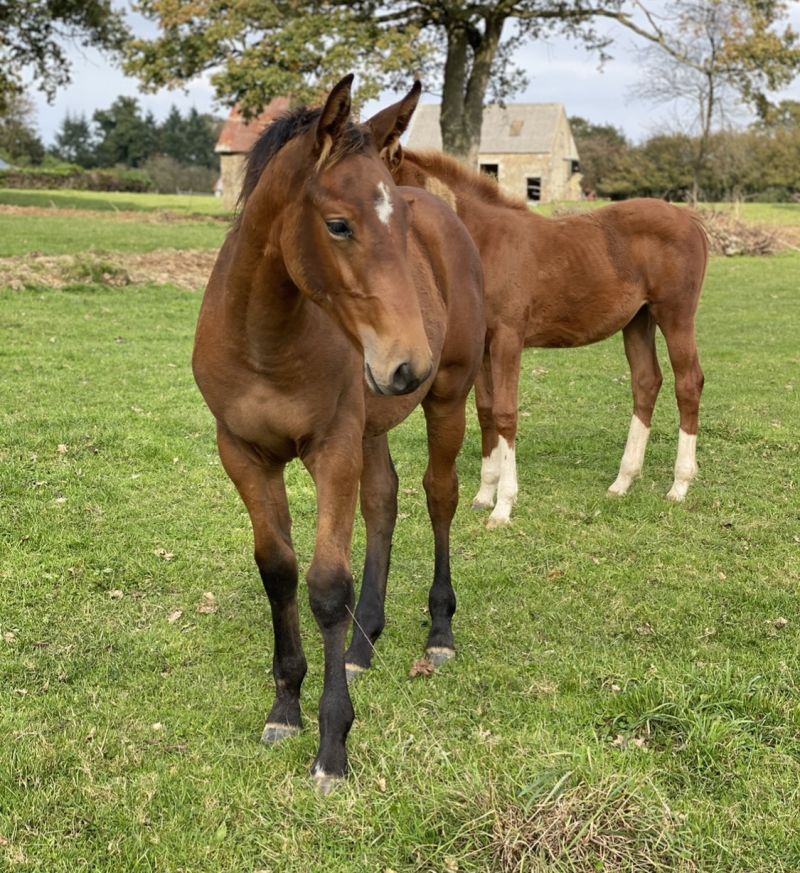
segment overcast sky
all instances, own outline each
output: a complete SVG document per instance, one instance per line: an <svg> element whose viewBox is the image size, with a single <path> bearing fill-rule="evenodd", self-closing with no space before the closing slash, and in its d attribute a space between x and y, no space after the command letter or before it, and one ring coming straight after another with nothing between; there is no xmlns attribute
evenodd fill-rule
<svg viewBox="0 0 800 873"><path fill-rule="evenodd" d="M578 115L597 123L609 123L621 128L630 139L637 141L670 124L670 110L631 98L631 89L641 80L641 65L637 60L635 48L642 43L620 27L608 23L605 31L615 38L611 51L614 57L599 71L597 59L580 48L577 43L561 39L531 42L516 54L517 63L526 70L530 81L526 89L513 99L518 102L561 102L569 115ZM51 105L39 91L30 91L36 107L38 129L45 143L50 144L66 113L91 115L97 109L107 108L119 95L137 96L143 109L152 111L158 120L163 120L173 102L185 113L190 107L224 116L228 108L215 103L213 91L206 78L191 83L186 91L163 90L155 94L142 94L135 79L129 78L96 51L71 48L68 53L73 61L73 85L60 91ZM129 12L130 25L139 36L154 36L156 31L155 25ZM366 106L366 115L397 99L397 95L387 92L381 100ZM792 24L800 31L800 1L790 3ZM779 96L800 100L800 79ZM129 9L130 3L118 0L117 7ZM422 102L438 102L434 96L427 95Z"/></svg>

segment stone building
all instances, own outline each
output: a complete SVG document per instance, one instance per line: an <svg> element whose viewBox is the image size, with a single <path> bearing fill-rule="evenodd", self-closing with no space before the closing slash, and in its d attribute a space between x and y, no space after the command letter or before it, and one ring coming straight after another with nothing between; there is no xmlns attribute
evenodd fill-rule
<svg viewBox="0 0 800 873"><path fill-rule="evenodd" d="M242 185L244 164L247 153L265 127L279 114L289 109L289 99L285 97L275 97L261 114L247 122L235 106L230 110L228 118L222 128L215 149L220 158L220 180L218 184L222 191L223 204L231 211L235 208Z"/></svg>
<svg viewBox="0 0 800 873"><path fill-rule="evenodd" d="M558 200L579 200L581 195L579 157L563 105L550 102L546 104L510 104L505 108L491 104L484 109L479 152L480 169L496 177L501 188L508 194L534 203ZM440 108L437 103L418 106L412 119L406 144L409 149L428 149L441 150L442 144L439 122Z"/></svg>

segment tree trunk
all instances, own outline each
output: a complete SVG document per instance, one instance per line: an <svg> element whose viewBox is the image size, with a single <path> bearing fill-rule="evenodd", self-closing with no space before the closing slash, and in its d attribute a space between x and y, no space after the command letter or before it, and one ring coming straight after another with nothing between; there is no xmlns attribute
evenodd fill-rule
<svg viewBox="0 0 800 873"><path fill-rule="evenodd" d="M470 142L464 126L464 99L469 49L466 27L461 21L447 28L447 53L444 72L443 95L440 117L440 126L443 150L447 153L465 160L470 150Z"/></svg>
<svg viewBox="0 0 800 873"><path fill-rule="evenodd" d="M504 22L504 17L487 19L483 33L463 22L455 22L447 31L447 56L445 66L443 97L440 120L443 150L477 169L483 109L493 61L499 46ZM473 56L470 69L470 48Z"/></svg>

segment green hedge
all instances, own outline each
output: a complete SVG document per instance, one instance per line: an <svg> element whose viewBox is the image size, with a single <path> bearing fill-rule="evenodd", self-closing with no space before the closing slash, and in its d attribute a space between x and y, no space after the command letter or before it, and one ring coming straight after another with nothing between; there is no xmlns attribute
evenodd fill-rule
<svg viewBox="0 0 800 873"><path fill-rule="evenodd" d="M122 169L85 170L75 167L67 166L63 168L36 169L32 168L14 168L0 171L0 187L27 189L64 189L106 191L145 192L154 190L155 186L149 175L141 170Z"/></svg>

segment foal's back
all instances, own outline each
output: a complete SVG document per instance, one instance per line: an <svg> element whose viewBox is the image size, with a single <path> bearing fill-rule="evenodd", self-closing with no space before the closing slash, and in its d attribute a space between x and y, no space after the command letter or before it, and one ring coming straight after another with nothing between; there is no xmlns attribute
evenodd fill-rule
<svg viewBox="0 0 800 873"><path fill-rule="evenodd" d="M684 312L695 310L707 259L707 239L695 212L656 199L634 199L581 214L547 218L533 213L513 219L525 225L526 248L520 266L520 278L527 276L524 295L529 305L525 342L528 346L573 347L605 339L623 328L644 305L678 307Z"/></svg>

